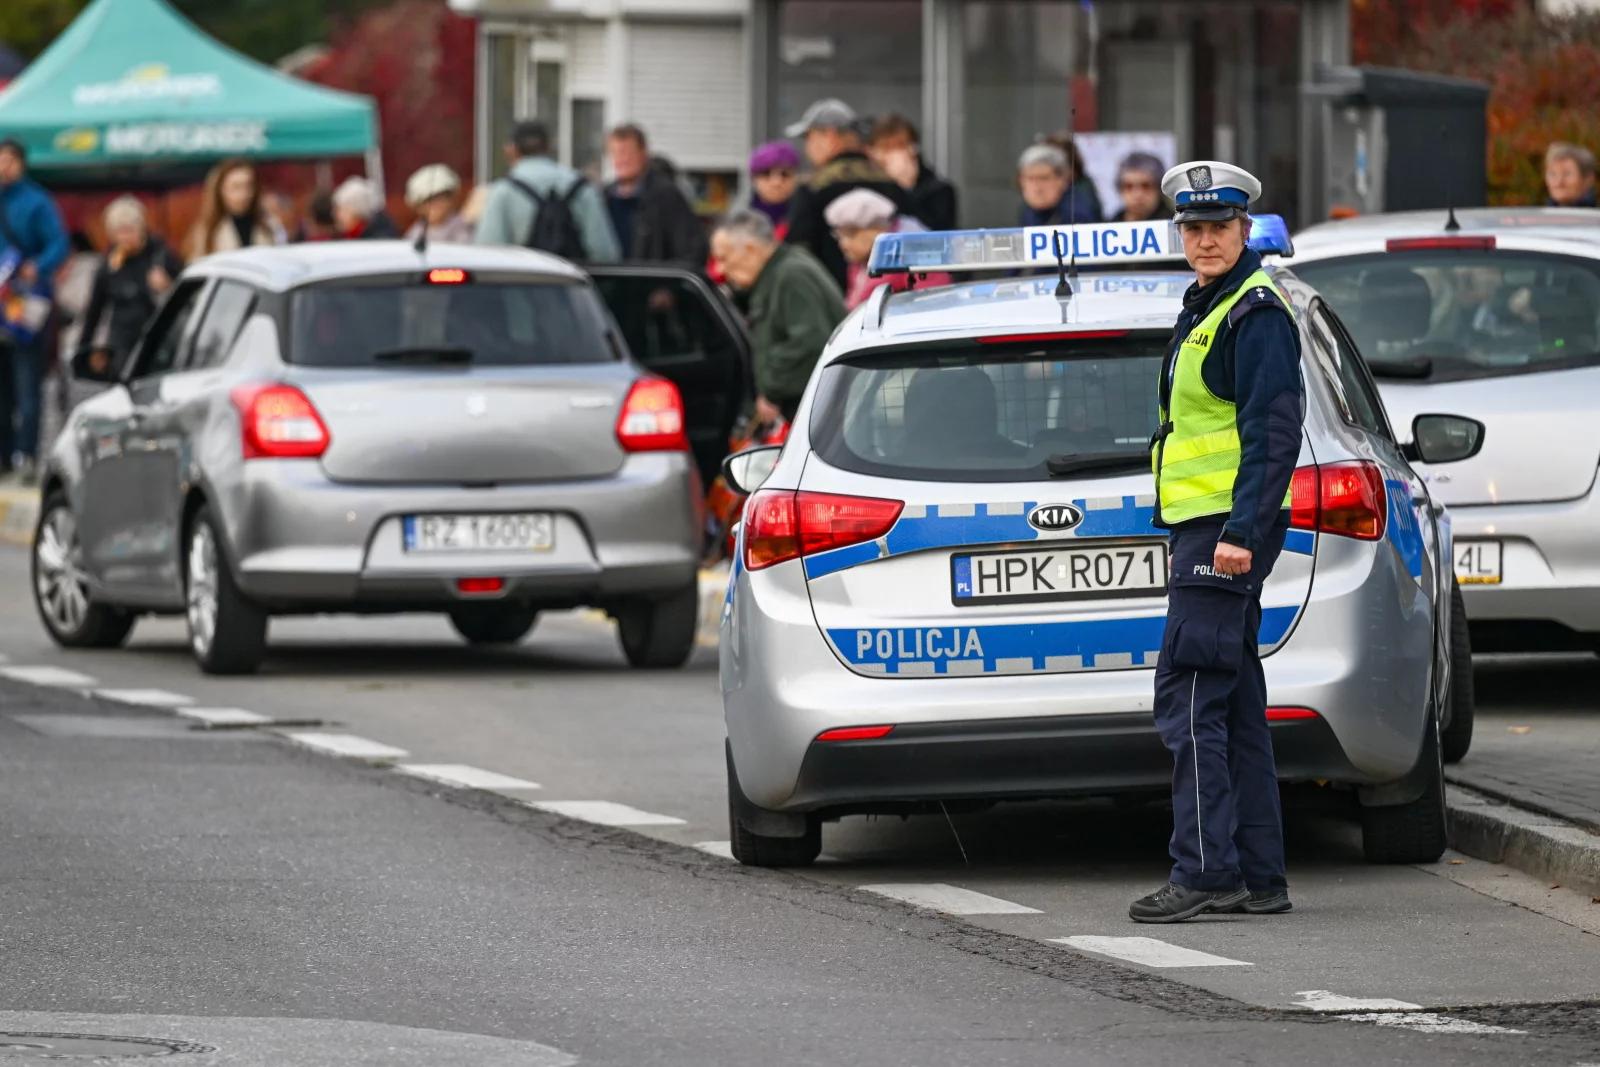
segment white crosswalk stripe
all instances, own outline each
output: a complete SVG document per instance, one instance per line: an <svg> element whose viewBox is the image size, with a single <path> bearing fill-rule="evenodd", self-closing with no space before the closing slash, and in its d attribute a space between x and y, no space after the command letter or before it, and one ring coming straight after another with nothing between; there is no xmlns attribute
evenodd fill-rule
<svg viewBox="0 0 1600 1067"><path fill-rule="evenodd" d="M1109 936L1079 935L1062 938L1050 939L1051 943L1061 944L1077 949L1155 968L1213 967L1222 966L1253 966L1247 962L1219 956L1171 944L1154 938L1139 936Z"/></svg>
<svg viewBox="0 0 1600 1067"><path fill-rule="evenodd" d="M467 765L451 764L402 764L394 768L400 772L412 776L454 786L489 790L504 789L520 789L529 790L542 788L538 783Z"/></svg>
<svg viewBox="0 0 1600 1067"><path fill-rule="evenodd" d="M0 666L0 676L35 685L69 688L80 688L87 689L93 687L97 680L93 677L82 673L53 666Z"/></svg>
<svg viewBox="0 0 1600 1067"><path fill-rule="evenodd" d="M325 753L350 758L374 761L384 761L400 759L410 755L406 750L350 734L334 733L294 732L286 735L294 742Z"/></svg>
<svg viewBox="0 0 1600 1067"><path fill-rule="evenodd" d="M211 726L250 726L266 724L274 721L268 716L239 708L209 708L192 706L174 709L179 716L201 722Z"/></svg>
<svg viewBox="0 0 1600 1067"><path fill-rule="evenodd" d="M989 895L943 883L886 883L859 886L863 890L888 897L919 907L954 915L1037 914L1039 910Z"/></svg>
<svg viewBox="0 0 1600 1067"><path fill-rule="evenodd" d="M94 694L101 698L121 703L160 708L173 708L194 703L194 699L186 695L156 688L130 688L128 689L97 689Z"/></svg>
<svg viewBox="0 0 1600 1067"><path fill-rule="evenodd" d="M602 800L586 800L582 801L551 801L529 802L529 806L542 811L596 824L617 827L683 825L684 819L643 811L623 804Z"/></svg>

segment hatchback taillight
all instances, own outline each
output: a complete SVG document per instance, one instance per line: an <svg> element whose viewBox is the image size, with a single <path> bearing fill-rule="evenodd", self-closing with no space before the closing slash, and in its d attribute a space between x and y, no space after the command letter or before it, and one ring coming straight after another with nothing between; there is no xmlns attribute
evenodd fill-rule
<svg viewBox="0 0 1600 1067"><path fill-rule="evenodd" d="M745 567L754 571L785 561L875 539L889 532L905 506L902 501L793 490L760 490L747 503L744 515Z"/></svg>
<svg viewBox="0 0 1600 1067"><path fill-rule="evenodd" d="M686 434L684 409L680 393L675 384L665 379L641 379L632 385L623 403L616 425L616 435L619 443L627 452L662 451L686 451L689 446Z"/></svg>
<svg viewBox="0 0 1600 1067"><path fill-rule="evenodd" d="M1383 474L1376 464L1364 460L1299 467L1294 473L1291 485L1291 525L1296 528L1314 530L1364 540L1378 540L1383 536L1387 518L1387 503Z"/></svg>
<svg viewBox="0 0 1600 1067"><path fill-rule="evenodd" d="M240 413L243 459L319 457L325 452L331 440L328 430L309 399L297 387L281 384L239 386L231 392L232 401Z"/></svg>

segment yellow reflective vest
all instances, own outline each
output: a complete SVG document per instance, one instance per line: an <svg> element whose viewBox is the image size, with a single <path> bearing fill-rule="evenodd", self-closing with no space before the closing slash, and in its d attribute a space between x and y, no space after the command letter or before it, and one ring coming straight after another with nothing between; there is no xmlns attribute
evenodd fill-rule
<svg viewBox="0 0 1600 1067"><path fill-rule="evenodd" d="M1289 303L1265 272L1257 269L1211 311L1182 342L1175 357L1168 405L1159 408L1160 426L1152 448L1152 467L1156 475L1159 517L1167 526L1202 517L1232 513L1233 487L1241 461L1236 403L1215 396L1206 385L1201 369L1229 312L1253 288L1266 287L1278 296L1292 317ZM1290 507L1290 497L1286 494L1283 507Z"/></svg>

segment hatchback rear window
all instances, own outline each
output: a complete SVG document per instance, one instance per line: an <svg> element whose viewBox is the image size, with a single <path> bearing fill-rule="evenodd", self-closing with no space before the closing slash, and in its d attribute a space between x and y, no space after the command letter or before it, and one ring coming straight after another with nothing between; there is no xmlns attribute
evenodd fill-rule
<svg viewBox="0 0 1600 1067"><path fill-rule="evenodd" d="M1436 248L1294 264L1295 273L1318 290L1347 327L1375 376L1439 381L1502 376L1600 363L1600 261L1531 252Z"/></svg>
<svg viewBox="0 0 1600 1067"><path fill-rule="evenodd" d="M856 356L825 369L811 426L812 446L828 464L854 472L918 480L1020 481L1050 478L1053 464L1059 472L1084 463L1107 473L1148 465L1147 445L1156 423L1157 386L1166 335L1152 334L1019 353L968 345Z"/></svg>
<svg viewBox="0 0 1600 1067"><path fill-rule="evenodd" d="M394 367L431 363L506 366L608 362L618 359L601 305L589 287L543 281L523 283L471 281L457 285L384 283L316 286L296 291L291 302L292 340L288 359L296 364L338 367Z"/></svg>

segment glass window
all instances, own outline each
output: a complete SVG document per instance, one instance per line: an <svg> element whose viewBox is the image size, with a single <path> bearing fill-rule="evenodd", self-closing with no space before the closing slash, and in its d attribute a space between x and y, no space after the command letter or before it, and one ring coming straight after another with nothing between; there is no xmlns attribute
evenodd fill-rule
<svg viewBox="0 0 1600 1067"><path fill-rule="evenodd" d="M1329 385L1345 422L1383 436L1387 436L1386 426L1379 403L1370 390L1359 363L1359 357L1320 304L1310 319L1310 331L1313 342L1313 359Z"/></svg>
<svg viewBox="0 0 1600 1067"><path fill-rule="evenodd" d="M1439 249L1397 252L1295 264L1294 273L1316 288L1338 313L1376 376L1435 381L1481 378L1600 364L1600 262L1529 252Z"/></svg>
<svg viewBox="0 0 1600 1067"><path fill-rule="evenodd" d="M167 299L137 350L137 362L132 378L149 377L168 373L177 366L184 351L188 328L204 285L203 278L179 283Z"/></svg>
<svg viewBox="0 0 1600 1067"><path fill-rule="evenodd" d="M223 362L254 304L255 292L250 286L238 282L226 280L218 282L196 332L191 355L185 369L198 369L214 366Z"/></svg>
<svg viewBox="0 0 1600 1067"><path fill-rule="evenodd" d="M469 282L461 285L383 284L319 286L298 291L292 301L293 344L288 358L294 363L321 366L368 367L402 367L429 363L513 366L614 361L618 357L606 337L604 312L589 287L535 282L503 284Z"/></svg>
<svg viewBox="0 0 1600 1067"><path fill-rule="evenodd" d="M838 97L866 116L895 111L920 121L922 102L922 0L784 0L777 8L773 90L768 123L772 137L780 136L784 127L797 121L809 104L822 97Z"/></svg>
<svg viewBox="0 0 1600 1067"><path fill-rule="evenodd" d="M510 167L501 148L510 141L513 124L520 116L515 113L516 91L521 48L519 38L513 35L497 34L488 37L485 49L487 96L487 149L485 156L490 177L502 177Z"/></svg>
<svg viewBox="0 0 1600 1067"><path fill-rule="evenodd" d="M1129 470L1148 466L1148 443L1156 422L1156 393L1165 336L1102 341L1009 357L957 348L865 357L830 366L825 372L812 426L812 440L822 458L832 465L863 473L924 480L1011 481L1047 479L1050 458L1119 454L1128 457Z"/></svg>

